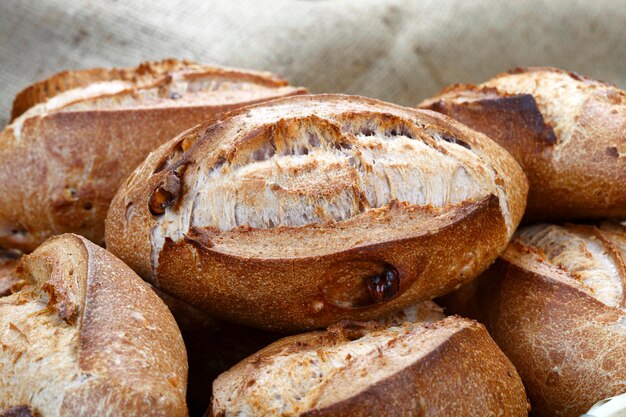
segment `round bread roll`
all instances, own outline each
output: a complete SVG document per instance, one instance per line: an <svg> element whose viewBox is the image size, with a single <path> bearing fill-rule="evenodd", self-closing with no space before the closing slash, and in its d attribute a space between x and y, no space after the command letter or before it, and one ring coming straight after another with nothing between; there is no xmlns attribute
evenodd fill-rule
<svg viewBox="0 0 626 417"><path fill-rule="evenodd" d="M433 98L425 101L418 106L442 112L487 135L507 149L521 165L528 177L530 187L525 220L531 221L582 218L626 217L626 93L614 86L554 68L521 68L499 75L480 85L452 85Z"/></svg>
<svg viewBox="0 0 626 417"><path fill-rule="evenodd" d="M156 287L217 317L269 329L289 331L325 327L343 319L369 320L445 293L483 271L505 247L524 211L527 185L523 172L510 155L491 140L435 112L419 111L361 97L334 95L289 97L235 111L212 124L204 124L182 134L153 152L118 191L106 220L106 247Z"/></svg>
<svg viewBox="0 0 626 417"><path fill-rule="evenodd" d="M518 370L527 389L533 410L539 416L577 417L598 401L626 391L626 313L625 309L626 259L626 227L616 222L607 222L597 226L576 224L562 225L540 224L520 229L516 237L494 265L474 283L460 292L445 297L440 301L452 312L467 315L485 323L490 333Z"/></svg>
<svg viewBox="0 0 626 417"><path fill-rule="evenodd" d="M77 235L67 234L46 240L32 255L25 255L20 262L18 275L31 283L14 294L0 298L0 415L28 415L44 417L109 416L187 416L185 397L187 378L186 352L180 333L172 316L163 302L133 271L105 250Z"/></svg>
<svg viewBox="0 0 626 417"><path fill-rule="evenodd" d="M219 417L242 417L264 415L303 416L527 416L528 408L524 387L514 367L489 336L482 324L457 317L447 317L432 323L406 322L400 325L384 326L373 322L365 323L345 322L331 327L328 331L308 333L282 339L244 360L214 381L212 405L206 416Z"/></svg>
<svg viewBox="0 0 626 417"><path fill-rule="evenodd" d="M111 200L120 184L152 150L177 134L221 112L252 103L305 92L302 88L291 87L284 81L271 74L205 66L186 61L167 60L145 63L135 68L111 69L98 69L64 72L33 85L18 94L13 105L13 120L0 134L0 190L3 200L0 210L0 247L33 251L46 237L67 232L78 233L99 244L103 242L105 216Z"/></svg>

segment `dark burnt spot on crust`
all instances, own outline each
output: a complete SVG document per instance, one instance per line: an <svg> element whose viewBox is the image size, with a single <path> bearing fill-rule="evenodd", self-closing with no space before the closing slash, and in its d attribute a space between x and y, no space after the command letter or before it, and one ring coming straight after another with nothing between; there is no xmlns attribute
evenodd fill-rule
<svg viewBox="0 0 626 417"><path fill-rule="evenodd" d="M166 176L165 180L153 191L149 201L149 211L155 216L164 214L166 208L174 204L180 195L181 191L181 182L177 175L171 174Z"/></svg>
<svg viewBox="0 0 626 417"><path fill-rule="evenodd" d="M472 149L470 145L466 142L451 135L446 133L444 133L440 135L442 139L447 142L459 145L469 150L471 150Z"/></svg>
<svg viewBox="0 0 626 417"><path fill-rule="evenodd" d="M400 286L400 278L397 270L390 265L386 265L382 273L373 275L369 279L367 285L371 298L376 304L391 299L398 293Z"/></svg>
<svg viewBox="0 0 626 417"><path fill-rule="evenodd" d="M0 417L38 417L41 415L29 406L25 405L21 405L13 407L0 411Z"/></svg>
<svg viewBox="0 0 626 417"><path fill-rule="evenodd" d="M531 132L537 141L550 146L556 144L557 139L553 129L545 120L532 94L518 94L520 95L503 96L493 99L480 99L457 105L456 109L444 112L469 126L489 135L494 128L489 126L491 121L500 125L510 124L513 126L521 124L522 128ZM477 120L482 121L487 125L476 124Z"/></svg>
<svg viewBox="0 0 626 417"><path fill-rule="evenodd" d="M579 81L585 81L586 79L585 77L575 72L570 71L570 72L566 73L573 79Z"/></svg>
<svg viewBox="0 0 626 417"><path fill-rule="evenodd" d="M616 146L611 146L606 148L606 153L610 156L614 158L619 158L619 154L618 150Z"/></svg>

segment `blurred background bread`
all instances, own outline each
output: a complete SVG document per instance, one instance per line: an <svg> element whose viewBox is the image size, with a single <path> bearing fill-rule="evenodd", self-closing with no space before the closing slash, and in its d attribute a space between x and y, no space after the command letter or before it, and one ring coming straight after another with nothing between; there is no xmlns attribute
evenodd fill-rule
<svg viewBox="0 0 626 417"><path fill-rule="evenodd" d="M608 84L589 79L581 75L554 68L537 67L533 68L518 68L499 75L479 85L455 84L445 89L437 96L421 103L419 107L430 109L446 114L492 138L510 152L524 169L530 184L527 208L524 217L525 222L615 217L626 218L626 92Z"/></svg>
<svg viewBox="0 0 626 417"><path fill-rule="evenodd" d="M616 222L605 222L599 225L568 224L564 225L538 224L519 229L517 236L493 266L470 285L441 299L448 312L475 318L486 325L491 335L517 368L526 387L533 409L533 415L547 416L576 417L590 408L595 402L626 391L626 315L625 310L626 262L626 227Z"/></svg>
<svg viewBox="0 0 626 417"><path fill-rule="evenodd" d="M305 93L305 89L292 87L274 74L214 67L170 59L157 62L148 62L133 68L96 69L63 72L29 87L16 96L13 111L14 120L0 133L0 193L2 197L0 208L0 247L30 251L49 236L66 232L78 233L101 245L104 237L104 220L110 202L120 184L145 157L150 151L180 132L219 113L244 105L284 96Z"/></svg>

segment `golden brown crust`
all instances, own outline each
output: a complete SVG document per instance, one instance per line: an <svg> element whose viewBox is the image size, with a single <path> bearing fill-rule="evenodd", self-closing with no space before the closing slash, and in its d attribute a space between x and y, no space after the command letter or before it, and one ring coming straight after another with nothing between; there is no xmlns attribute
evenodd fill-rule
<svg viewBox="0 0 626 417"><path fill-rule="evenodd" d="M418 107L431 109L448 115L489 136L508 150L521 165L528 177L530 186L525 220L529 221L579 218L626 217L626 141L626 93L612 86L572 73L549 67L518 68L499 75L479 86L458 84L446 88L435 98L424 101ZM512 78L545 80L545 84L516 85ZM568 86L572 90L562 94L552 82Z"/></svg>
<svg viewBox="0 0 626 417"><path fill-rule="evenodd" d="M116 257L81 237L68 234L49 239L32 254L24 256L20 264L20 273L36 284L0 300L0 334L5 348L0 354L0 367L3 377L0 393L0 408L14 404L28 404L35 411L47 416L106 416L129 415L187 416L185 398L187 369L185 348L177 326L167 308L148 286ZM19 313L20 309L32 312L24 316ZM19 337L12 336L11 329L19 332Z"/></svg>
<svg viewBox="0 0 626 417"><path fill-rule="evenodd" d="M16 95L13 104L11 120L18 117L30 108L68 90L87 86L94 83L116 80L131 81L144 77L155 78L166 75L171 72L189 68L190 69L199 70L203 73L219 74L228 77L233 77L273 87L288 86L287 82L274 74L267 72L242 71L238 70L204 65L200 65L193 61L172 59L165 59L160 61L147 61L136 67L122 68L94 68L82 70L64 71L56 74L47 79L38 82L26 88Z"/></svg>
<svg viewBox="0 0 626 417"><path fill-rule="evenodd" d="M180 132L220 113L244 105L305 92L302 88L290 87L272 74L203 66L184 61L167 61L143 64L136 68L104 70L98 69L63 73L29 87L16 98L14 115L22 115L0 133L0 192L4 197L4 203L0 209L0 247L15 248L29 252L49 236L66 232L78 233L99 244L103 244L104 220L109 204L119 185L145 157L151 150ZM256 87L252 90L243 88L230 96L211 84L205 98L189 94L189 99L172 97L144 98L139 94L148 87L164 82L172 82L171 71L179 71L183 80L190 80L199 74L208 78ZM37 111L33 106L45 106L48 99L102 82L118 80L129 82L123 91L93 93L90 97L78 96L67 104ZM210 99L211 88L215 88L216 99ZM110 102L97 104L98 96ZM92 104L80 107L83 102Z"/></svg>
<svg viewBox="0 0 626 417"><path fill-rule="evenodd" d="M365 98L327 95L274 101L266 107L261 105L234 112L212 126L205 124L181 135L152 153L118 192L107 217L107 247L123 259L141 275L166 291L216 316L273 329L291 330L326 326L341 319L367 320L446 292L478 273L492 261L508 240L511 226L517 224L524 207L526 182L519 168L507 154L480 135L433 112L419 112ZM156 194L187 193L194 185L184 175L206 169L207 161L219 146L226 146L232 138L221 136L230 131L245 136L233 158L246 153L246 140L266 130L253 128L250 136L246 137L249 127L239 128L247 113L273 111L273 105L286 113L276 129L294 129L302 119L323 127L324 112L347 112L346 120L358 120L364 115L396 120L402 115L408 120L415 118L428 129L441 129L482 155L485 170L495 169L495 183L504 190L500 198L494 195L441 208L397 203L364 212L348 220L300 226L258 228L243 226L225 232L210 228L190 228L180 240L166 239L161 249L153 237L162 212L175 213L183 204L168 200L166 210L155 212L150 203ZM394 296L374 302L368 298L367 277L390 268L400 277ZM310 112L316 105L322 110L313 118L292 119L286 112ZM189 137L194 144L182 157L179 149ZM167 178L179 176L180 186L168 186ZM449 259L463 259L450 266ZM476 248L475 241L479 235L482 243Z"/></svg>
<svg viewBox="0 0 626 417"><path fill-rule="evenodd" d="M563 265L552 265L542 252L515 239L494 265L461 294L453 294L440 300L452 313L463 314L484 322L493 338L515 365L526 387L534 412L539 416L579 416L599 400L622 393L626 390L626 315L623 309L601 302L595 294L574 279L576 275ZM620 274L622 282L626 281L626 275L617 268L614 272ZM597 230L604 235L607 225Z"/></svg>
<svg viewBox="0 0 626 417"><path fill-rule="evenodd" d="M396 347L410 342L406 333L394 336L381 347L377 358L363 362L358 362L367 349L357 348L348 349L352 355L343 366L338 365L320 373L319 382L310 389L320 393L294 407L298 411L294 414L289 413L284 415L317 416L349 415L354 416L437 416L442 414L460 416L526 416L528 411L528 405L521 381L512 365L491 339L482 325L459 317L449 317L431 324L403 324L404 329L410 328L408 334L420 334L410 349L410 360L395 352ZM326 347L352 343L366 336L385 334L389 330L375 324L362 328L352 328L349 322L323 332L304 334L283 339L238 364L215 382L213 406L210 415L222 417L234 415L241 408L238 402L249 403L248 413L272 406L272 398L244 398L246 389L241 385L255 384L255 378L262 377L265 367L288 366L289 362L273 362L284 356L316 351L320 362L333 361L331 351L325 351ZM298 385L311 372L316 372L317 361L305 361L311 369L304 364L288 372L288 380L275 380L277 394L286 398L290 390L279 386ZM356 393L345 393L347 388L337 381L349 380L353 374L358 375L364 388ZM397 362L403 362L399 370L390 373L386 368L396 369ZM228 402L225 402L224 389L229 391ZM264 412L271 413L276 410L267 408Z"/></svg>

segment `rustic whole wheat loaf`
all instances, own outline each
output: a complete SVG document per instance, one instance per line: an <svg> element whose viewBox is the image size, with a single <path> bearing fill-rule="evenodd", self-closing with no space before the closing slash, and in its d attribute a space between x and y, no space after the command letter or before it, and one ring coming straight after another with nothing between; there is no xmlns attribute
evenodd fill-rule
<svg viewBox="0 0 626 417"><path fill-rule="evenodd" d="M201 125L183 134L153 152L120 189L111 206L106 223L106 246L147 280L172 295L218 317L276 330L292 330L324 327L343 319L369 320L447 292L483 271L505 247L524 211L527 184L521 169L508 153L487 138L437 113L410 109L361 97L332 95L285 98L233 112L214 122Z"/></svg>

